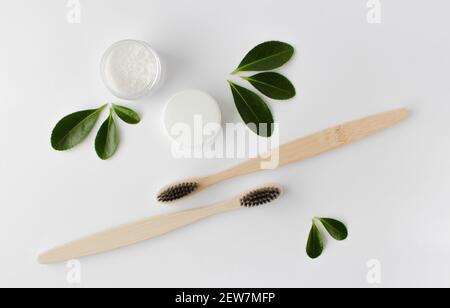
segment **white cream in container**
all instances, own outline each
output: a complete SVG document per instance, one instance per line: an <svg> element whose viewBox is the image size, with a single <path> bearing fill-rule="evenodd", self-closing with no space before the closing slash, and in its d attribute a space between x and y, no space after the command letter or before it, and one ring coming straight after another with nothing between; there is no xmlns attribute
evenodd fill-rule
<svg viewBox="0 0 450 308"><path fill-rule="evenodd" d="M122 99L129 100L135 100L143 97L149 94L157 85L160 82L162 73L161 61L155 51L145 42L134 40L123 40L112 45L104 54L101 64L101 74L103 81L112 94Z"/></svg>

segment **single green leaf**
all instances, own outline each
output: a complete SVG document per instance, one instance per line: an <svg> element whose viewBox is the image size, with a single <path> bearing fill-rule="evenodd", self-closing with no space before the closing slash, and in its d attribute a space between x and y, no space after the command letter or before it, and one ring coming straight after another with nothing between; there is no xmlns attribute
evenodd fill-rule
<svg viewBox="0 0 450 308"><path fill-rule="evenodd" d="M326 218L317 218L323 225L330 235L335 239L339 241L341 241L345 240L348 236L348 231L345 225L341 222L334 219Z"/></svg>
<svg viewBox="0 0 450 308"><path fill-rule="evenodd" d="M71 149L82 142L87 137L94 127L99 118L101 111L107 106L105 105L97 109L87 110L74 113L67 116L58 122L52 132L51 139L51 144L54 149L58 151L63 151Z"/></svg>
<svg viewBox="0 0 450 308"><path fill-rule="evenodd" d="M95 147L97 154L102 160L106 160L113 156L117 149L119 142L119 138L118 131L113 117L112 108L110 114L108 118L102 125L97 135L95 142Z"/></svg>
<svg viewBox="0 0 450 308"><path fill-rule="evenodd" d="M306 249L307 253L310 258L315 259L319 257L322 253L324 248L323 240L319 230L316 225L314 221L310 232Z"/></svg>
<svg viewBox="0 0 450 308"><path fill-rule="evenodd" d="M249 127L253 131L260 136L267 137L271 137L274 127L274 121L272 113L266 103L255 93L245 88L239 86L229 81L228 81L231 87L235 103L239 113L244 121Z"/></svg>
<svg viewBox="0 0 450 308"><path fill-rule="evenodd" d="M113 104L113 109L114 111L120 119L129 124L137 124L141 121L140 117L138 113L131 109L126 107Z"/></svg>
<svg viewBox="0 0 450 308"><path fill-rule="evenodd" d="M294 48L290 45L286 43L277 41L270 41L261 44L256 47L248 53L239 65L237 69L232 73L233 75L239 72L246 71L263 71L272 70L280 67L289 61L292 57L294 53Z"/></svg>
<svg viewBox="0 0 450 308"><path fill-rule="evenodd" d="M280 100L287 100L293 98L296 94L295 88L291 82L284 76L278 73L272 72L265 72L249 77L242 77L243 79L248 81L257 89L266 96L273 99Z"/></svg>

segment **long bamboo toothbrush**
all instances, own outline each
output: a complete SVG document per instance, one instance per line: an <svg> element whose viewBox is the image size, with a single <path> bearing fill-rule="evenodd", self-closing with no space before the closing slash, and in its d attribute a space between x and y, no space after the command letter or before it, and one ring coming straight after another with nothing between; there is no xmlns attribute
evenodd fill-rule
<svg viewBox="0 0 450 308"><path fill-rule="evenodd" d="M148 218L143 220L121 226L86 237L55 248L44 253L38 258L38 262L42 264L47 264L56 263L109 251L141 242L164 234L213 215L243 208L255 207L272 202L279 198L283 191L282 185L274 184L268 184L243 193L229 200L206 207L175 213Z"/></svg>
<svg viewBox="0 0 450 308"><path fill-rule="evenodd" d="M402 108L367 117L340 125L326 129L317 133L295 140L271 151L270 153L254 159L249 160L234 167L212 175L187 179L173 183L164 187L157 195L158 201L166 203L176 201L183 198L198 192L222 181L232 178L262 170L261 166L266 161L265 157L272 157L272 155L279 155L279 162L278 166L282 166L308 158L312 157L358 140L394 125L408 117L409 113L407 109Z"/></svg>

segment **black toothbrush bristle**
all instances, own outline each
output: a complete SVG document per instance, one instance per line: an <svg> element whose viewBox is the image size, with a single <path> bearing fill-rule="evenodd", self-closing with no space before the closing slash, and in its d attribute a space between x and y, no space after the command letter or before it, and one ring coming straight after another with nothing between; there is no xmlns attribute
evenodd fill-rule
<svg viewBox="0 0 450 308"><path fill-rule="evenodd" d="M281 190L279 188L275 187L266 187L268 188L263 188L252 191L248 193L240 200L241 206L246 207L255 207L263 205L271 202L278 198L281 194Z"/></svg>
<svg viewBox="0 0 450 308"><path fill-rule="evenodd" d="M185 183L181 183L170 187L165 190L161 193L159 194L157 198L159 202L172 202L183 198L191 194L196 190L198 189L198 183L191 182L187 182Z"/></svg>

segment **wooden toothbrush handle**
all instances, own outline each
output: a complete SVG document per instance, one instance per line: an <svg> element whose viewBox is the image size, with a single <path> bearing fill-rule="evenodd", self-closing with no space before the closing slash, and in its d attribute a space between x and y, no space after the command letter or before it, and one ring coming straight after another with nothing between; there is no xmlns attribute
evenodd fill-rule
<svg viewBox="0 0 450 308"><path fill-rule="evenodd" d="M212 206L164 215L153 217L117 227L112 229L95 234L53 249L42 254L37 261L42 264L48 264L61 262L86 256L97 254L127 246L159 236L213 215L241 208L238 200L234 199L229 201L217 204Z"/></svg>
<svg viewBox="0 0 450 308"><path fill-rule="evenodd" d="M407 109L402 108L367 117L336 126L286 144L280 147L280 166L288 164L315 156L354 142L397 124L408 117L409 113Z"/></svg>
<svg viewBox="0 0 450 308"><path fill-rule="evenodd" d="M305 159L312 157L348 144L363 138L394 125L408 117L409 113L407 109L402 108L367 117L329 128L319 132L293 141L271 151L269 157L278 158L278 162L275 166L282 166ZM204 180L206 185L211 185L227 179L265 169L271 169L269 164L269 168L264 168L263 164L267 164L269 159L259 157L247 161L234 167L209 177Z"/></svg>

